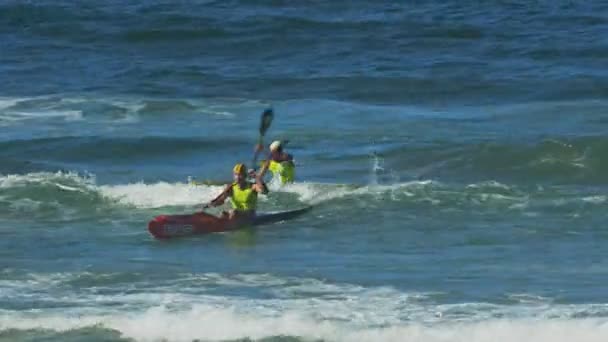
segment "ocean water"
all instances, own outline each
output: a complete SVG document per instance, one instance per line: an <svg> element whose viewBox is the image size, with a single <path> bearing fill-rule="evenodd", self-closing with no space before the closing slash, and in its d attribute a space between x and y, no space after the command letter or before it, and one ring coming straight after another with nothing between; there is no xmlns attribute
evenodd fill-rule
<svg viewBox="0 0 608 342"><path fill-rule="evenodd" d="M0 341L468 341L608 341L608 229L608 4L601 1L423 1L182 1L18 1L0 1ZM259 200L262 211L314 206L312 211L294 220L233 232L157 242L147 231L147 222L158 214L191 213L220 192L221 185L192 185L189 180L229 180L234 163L251 161L260 113L271 106L276 117L264 140L287 139L297 165L297 182L283 187L271 181L271 192Z"/></svg>

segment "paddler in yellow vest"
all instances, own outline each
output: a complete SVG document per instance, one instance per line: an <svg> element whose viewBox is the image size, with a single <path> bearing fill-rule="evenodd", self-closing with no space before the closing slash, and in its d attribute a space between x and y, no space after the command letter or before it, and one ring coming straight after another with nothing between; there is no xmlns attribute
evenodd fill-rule
<svg viewBox="0 0 608 342"><path fill-rule="evenodd" d="M245 164L239 163L234 166L233 171L234 182L226 186L220 195L219 195L203 208L214 207L221 205L229 198L233 209L229 212L222 212L221 218L236 219L245 219L252 218L256 214L258 194L267 194L268 190L261 177L255 177L255 183L250 183L247 179L248 173Z"/></svg>
<svg viewBox="0 0 608 342"><path fill-rule="evenodd" d="M282 184L293 183L295 176L295 166L292 155L283 151L284 143L278 140L271 143L269 147L270 153L267 159L262 166L259 177L263 178L268 169L270 170L275 178L278 177ZM259 150L264 149L260 144L255 148Z"/></svg>

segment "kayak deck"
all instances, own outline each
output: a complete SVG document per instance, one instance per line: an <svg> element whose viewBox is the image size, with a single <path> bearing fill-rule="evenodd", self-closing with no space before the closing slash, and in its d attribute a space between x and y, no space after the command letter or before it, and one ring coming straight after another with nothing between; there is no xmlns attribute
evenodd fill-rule
<svg viewBox="0 0 608 342"><path fill-rule="evenodd" d="M148 223L148 230L156 239L167 239L176 237L210 233L230 231L248 226L254 226L287 220L303 214L309 211L312 207L307 207L299 209L286 211L282 211L259 213L253 218L245 221L241 220L237 221L222 218L203 212L181 215L161 215L157 216Z"/></svg>

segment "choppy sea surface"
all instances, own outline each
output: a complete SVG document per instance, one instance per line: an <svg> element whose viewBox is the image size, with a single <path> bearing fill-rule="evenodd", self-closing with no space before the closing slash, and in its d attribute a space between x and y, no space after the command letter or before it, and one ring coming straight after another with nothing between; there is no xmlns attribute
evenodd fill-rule
<svg viewBox="0 0 608 342"><path fill-rule="evenodd" d="M137 4L121 1L0 1L0 341L425 341L608 341L608 232L605 221L608 205L608 6L605 2L535 1L436 1L401 3L386 1L148 1ZM260 113L271 106L276 117L264 140L286 139L297 164L297 182L283 187L271 181L271 193L259 199L261 212L315 206L311 212L293 220L234 232L163 241L154 240L146 230L147 222L158 214L191 213L220 192L221 185L193 185L189 180L228 180L234 163L251 161Z"/></svg>

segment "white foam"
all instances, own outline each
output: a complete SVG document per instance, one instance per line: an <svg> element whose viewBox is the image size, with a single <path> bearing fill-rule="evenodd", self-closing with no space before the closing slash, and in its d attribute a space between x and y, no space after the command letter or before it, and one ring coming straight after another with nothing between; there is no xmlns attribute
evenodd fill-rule
<svg viewBox="0 0 608 342"><path fill-rule="evenodd" d="M150 282L142 279L133 284L119 283L115 285L104 281L102 286L80 286L76 292L73 286L64 286L82 277L105 277L95 274L57 274L22 276L20 280L0 280L0 300L29 301L40 299L40 303L52 302L51 307L24 311L0 310L0 330L15 329L44 329L63 331L94 326L101 326L119 331L126 337L146 341L167 340L171 341L257 339L281 335L333 341L440 341L605 341L608 337L608 320L604 317L608 309L607 304L553 304L551 299L525 293L511 295L520 303L512 305L477 303L436 304L432 293L406 293L390 287L366 287L350 284L331 283L311 278L279 277L267 274L240 274L227 276L215 273L178 275L167 280ZM215 289L219 286L255 287L266 294L260 298L238 295L233 297L217 295ZM597 318L576 319L585 313Z"/></svg>
<svg viewBox="0 0 608 342"><path fill-rule="evenodd" d="M545 297L537 295L533 295L524 293L520 293L516 294L512 294L508 296L509 299L517 301L521 303L528 304L547 304L553 302L550 298Z"/></svg>
<svg viewBox="0 0 608 342"><path fill-rule="evenodd" d="M383 185L372 184L370 185L358 185L336 184L321 183L299 182L285 185L273 190L279 192L297 193L302 201L312 204L316 204L340 198L351 196L374 195L388 194L392 196L397 192L407 197L415 196L416 191L437 185L437 183L429 180L424 180L420 181L414 181Z"/></svg>
<svg viewBox="0 0 608 342"><path fill-rule="evenodd" d="M601 204L606 202L607 198L607 196L602 195L598 195L596 196L590 196L584 197L583 196L582 201L593 204Z"/></svg>
<svg viewBox="0 0 608 342"><path fill-rule="evenodd" d="M8 98L0 97L0 110L6 109L14 106L20 102L21 101L26 100L26 98Z"/></svg>
<svg viewBox="0 0 608 342"><path fill-rule="evenodd" d="M57 210L59 215L55 212L54 219L64 219L76 213L76 210L65 206L59 201L54 198L48 198L48 192L44 191L38 193L32 192L12 191L10 190L32 186L35 187L54 188L58 191L63 192L77 192L86 194L95 193L96 189L94 183L95 178L91 175L81 175L71 172L58 172L54 173L46 172L39 172L22 175L0 175L0 190L6 190L1 198L4 206L14 215L21 215L31 213L41 214L41 210L48 213L48 209Z"/></svg>
<svg viewBox="0 0 608 342"><path fill-rule="evenodd" d="M189 206L202 204L210 201L221 192L222 186L214 186L192 185L185 183L172 183L162 182L151 184L141 183L121 185L105 185L99 187L101 194L106 197L125 205L130 205L141 208L156 208L166 206Z"/></svg>
<svg viewBox="0 0 608 342"><path fill-rule="evenodd" d="M161 182L150 184L146 184L142 182L118 185L95 185L95 175L89 174L83 175L73 172L41 172L21 175L15 174L0 176L0 188L22 187L34 184L54 186L63 191L78 192L98 192L104 197L122 205L133 206L140 208L156 208L166 206L190 206L205 203L217 196L222 191L222 186L193 185L185 183L173 183ZM261 196L261 201L265 200L265 196Z"/></svg>
<svg viewBox="0 0 608 342"><path fill-rule="evenodd" d="M356 193L358 191L362 191L357 188L353 188L345 186L342 186L335 184L311 183L305 182L289 184L276 188L271 188L273 191L280 192L294 193L298 195L302 201L312 204L316 204Z"/></svg>
<svg viewBox="0 0 608 342"><path fill-rule="evenodd" d="M145 208L155 208L165 206L188 206L201 204L209 201L220 193L224 186L202 185L193 185L186 183L171 183L163 182L147 184L141 182L132 184L100 186L99 189L103 196L115 200L122 204ZM296 193L301 201L314 204L350 195L364 194L376 191L365 187L356 188L351 186L333 184L311 183L296 183L283 186L271 186L271 192ZM267 196L261 196L259 201L265 201Z"/></svg>
<svg viewBox="0 0 608 342"><path fill-rule="evenodd" d="M230 117L235 117L237 116L233 113L225 110L220 110L212 108L214 107L211 107L207 108L203 108L199 111L206 114L208 114L217 116Z"/></svg>
<svg viewBox="0 0 608 342"><path fill-rule="evenodd" d="M429 180L422 180L383 185L356 185L302 182L284 185L272 184L269 196L260 196L260 201L265 202L277 193L289 193L296 194L299 201L313 205L348 197L370 197L374 201L408 201L438 205L449 203L457 205L475 205L484 207L491 204L514 210L521 210L538 205L546 205L558 207L583 202L595 205L601 205L607 202L607 197L602 195L559 192L561 196L548 199L542 197L543 189L530 193L496 182L486 182L470 184L465 187L458 185L453 186ZM115 203L140 208L157 208L167 206L195 206L208 202L221 192L223 186L205 185L195 185L179 182L175 183L161 182L147 184L142 182L114 185L95 185L95 176L90 174L82 175L72 172L41 172L22 175L0 175L0 188L19 187L37 183L56 187L62 191L90 193L95 192Z"/></svg>
<svg viewBox="0 0 608 342"><path fill-rule="evenodd" d="M176 311L167 307L156 307L138 313L107 315L71 315L60 312L53 314L24 314L0 313L0 329L17 329L21 330L38 329L46 329L54 331L63 331L94 326L101 326L119 331L125 337L141 341L169 340L174 341L190 341L199 339L216 341L223 340L251 339L255 340L276 336L296 336L306 339L334 341L391 341L450 342L524 341L537 342L603 342L608 340L608 325L605 320L592 319L560 320L490 320L478 322L457 323L453 322L428 325L412 322L402 322L381 327L367 327L346 321L332 321L314 318L295 312L286 312L272 316L265 316L254 312L244 313L234 307L219 307L212 305L196 305L185 311Z"/></svg>
<svg viewBox="0 0 608 342"><path fill-rule="evenodd" d="M505 184L492 180L488 181L477 183L467 185L467 188L475 189L486 188L492 188L507 191L512 191L511 187Z"/></svg>
<svg viewBox="0 0 608 342"><path fill-rule="evenodd" d="M67 172L59 171L57 172L40 172L24 174L18 174L0 175L0 188L22 187L31 184L50 184L66 190L75 191L82 188L92 189L95 181L95 176L91 174L81 175L74 172ZM66 182L72 185L62 184Z"/></svg>
<svg viewBox="0 0 608 342"><path fill-rule="evenodd" d="M138 113L144 106L143 100L135 98L115 98L111 97L107 98L81 97L59 97L39 96L41 97L21 98L0 98L0 123L8 124L27 121L44 119L63 119L66 121L80 121L85 119L82 110L77 109L78 106L85 106L92 103L99 103L117 107L125 110L125 113L118 118L114 115L107 117L101 116L94 119L88 118L93 121L110 122L113 124L138 122L140 119ZM15 107L22 103L26 104L27 108ZM30 101L42 100L38 103L31 102Z"/></svg>
<svg viewBox="0 0 608 342"><path fill-rule="evenodd" d="M14 200L9 201L8 205L11 210L15 212L24 213L28 213L35 212L39 210L43 203L39 201L35 201L31 199L25 198L24 199Z"/></svg>
<svg viewBox="0 0 608 342"><path fill-rule="evenodd" d="M119 123L126 124L139 122L140 120L139 112L146 106L143 100L135 98L111 98L97 99L94 100L96 101L108 104L112 106L120 108L125 110L125 114L118 119L114 115L101 121L108 121L112 124L117 124ZM85 99L84 100L76 99L69 99L68 101L83 102L90 101Z"/></svg>
<svg viewBox="0 0 608 342"><path fill-rule="evenodd" d="M11 111L7 112L0 117L4 120L13 122L20 121L35 119L62 118L68 121L78 121L83 119L81 111L77 110L47 110L45 111L33 111L29 112L21 111Z"/></svg>

